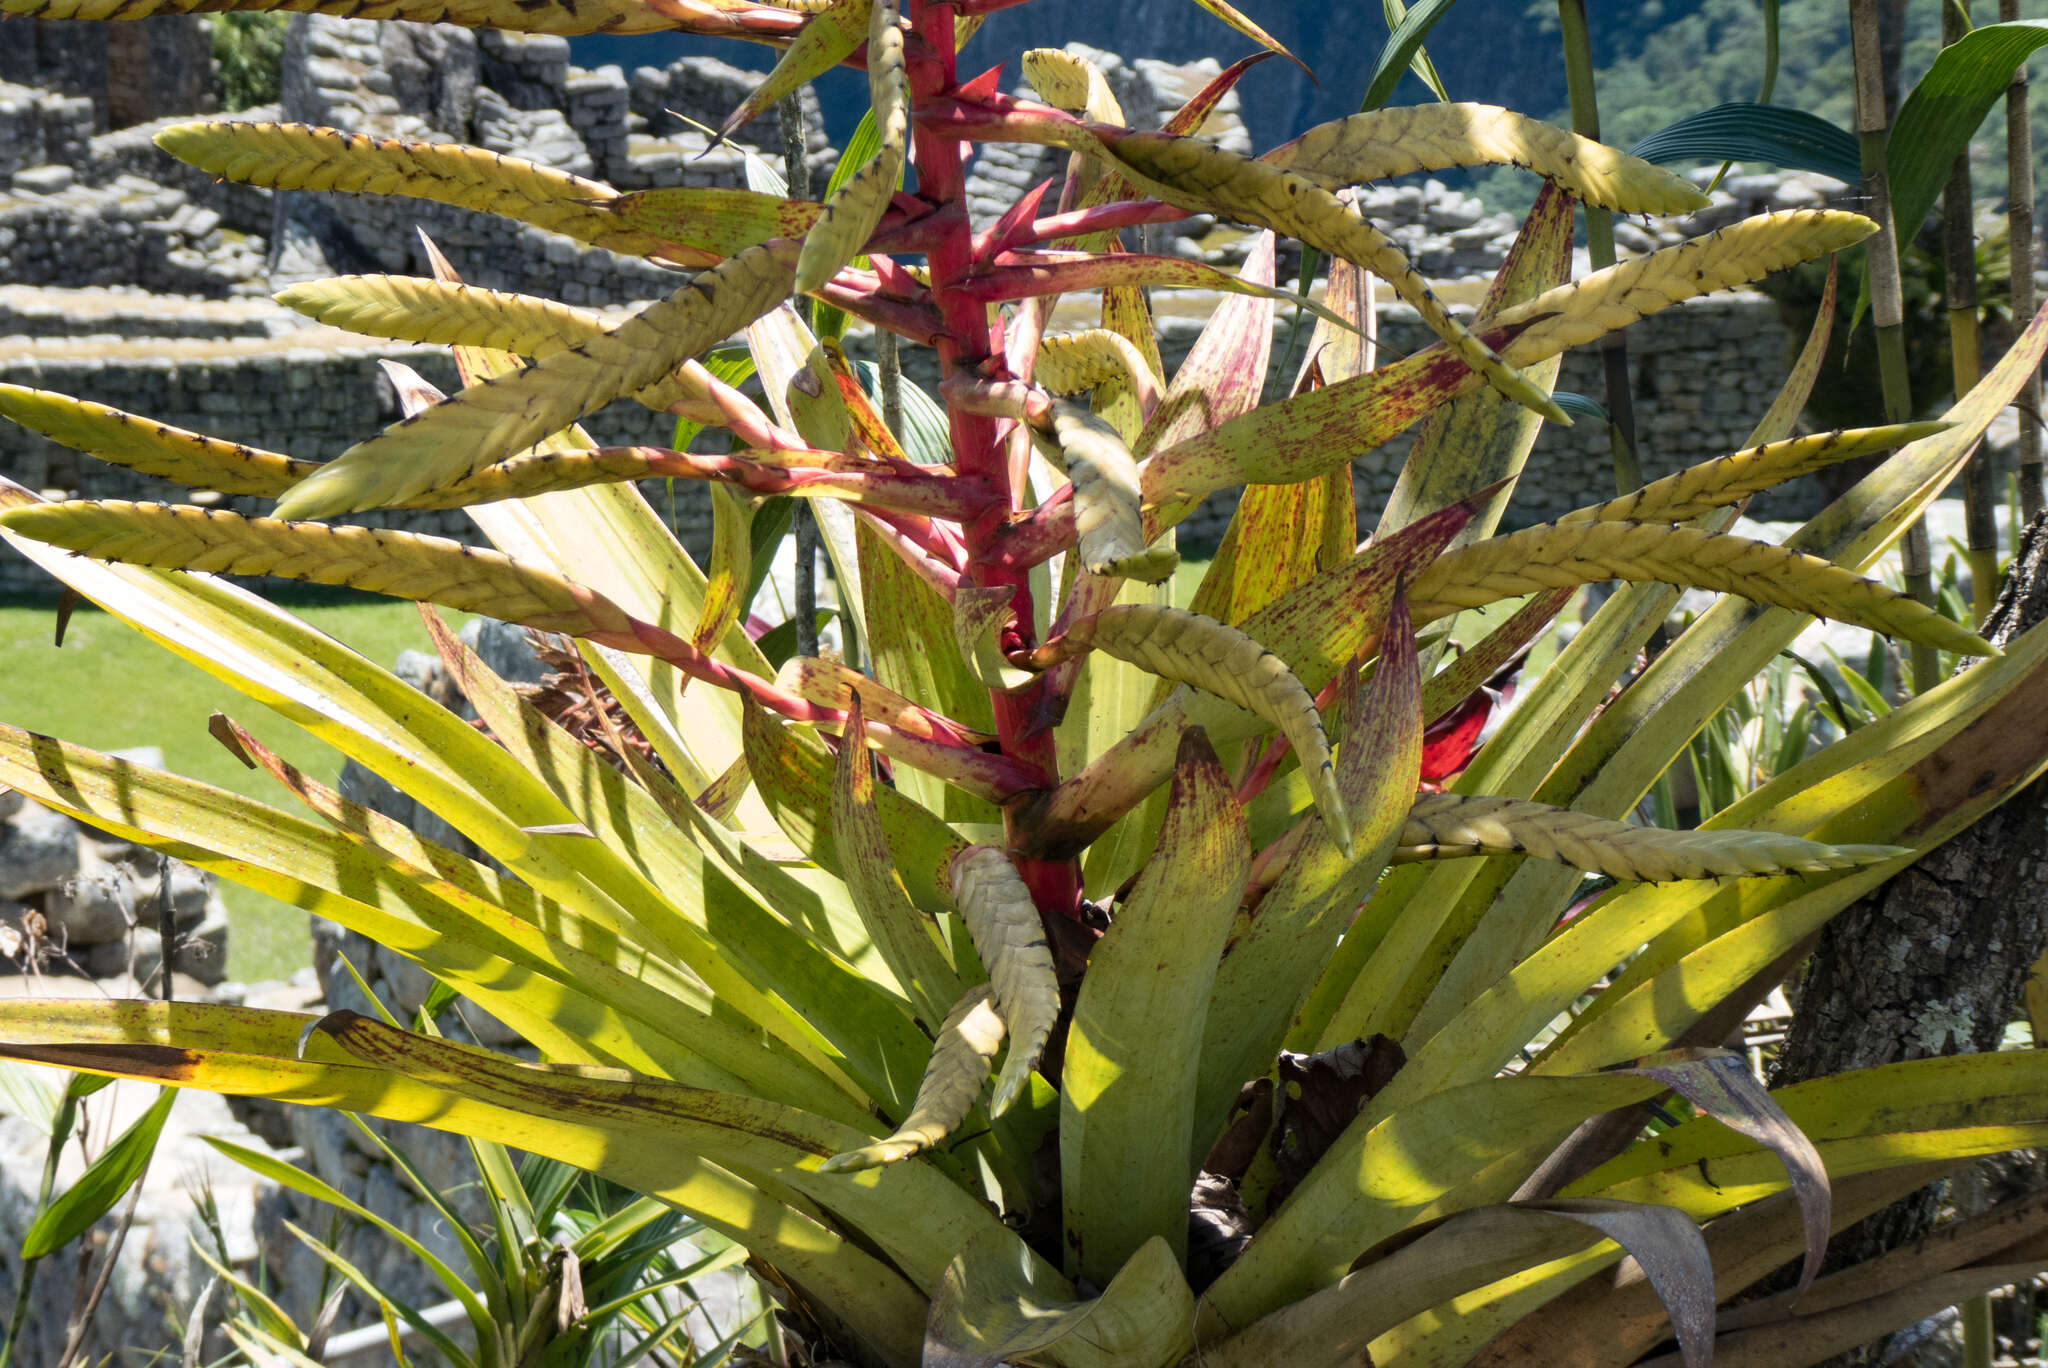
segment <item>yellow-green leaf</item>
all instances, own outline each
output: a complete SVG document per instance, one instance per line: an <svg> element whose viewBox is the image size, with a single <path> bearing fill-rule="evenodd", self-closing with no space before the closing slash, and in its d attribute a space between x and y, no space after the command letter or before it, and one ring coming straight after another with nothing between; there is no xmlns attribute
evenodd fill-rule
<svg viewBox="0 0 2048 1368"><path fill-rule="evenodd" d="M902 32L895 0L843 0L849 25L856 16L866 21L869 86L879 143L876 154L829 196L821 216L806 233L796 270L796 289L809 294L822 288L838 270L856 257L880 221L900 183L909 139L909 94ZM823 15L814 18L806 33L818 24Z"/></svg>
<svg viewBox="0 0 2048 1368"><path fill-rule="evenodd" d="M883 1140L831 1157L820 1172L850 1172L903 1161L937 1145L964 1122L992 1070L992 1062L1005 1036L1005 1024L993 1005L990 985L982 984L964 994L942 1021L911 1112L894 1132Z"/></svg>
<svg viewBox="0 0 2048 1368"><path fill-rule="evenodd" d="M1388 281L1454 353L1508 397L1567 427L1571 421L1543 391L1526 380L1455 320L1390 240L1327 190L1302 177L1233 154L1197 139L1170 135L1127 132L1104 139L1114 157L1128 173L1172 202L1229 214L1298 238L1303 242L1364 266Z"/></svg>
<svg viewBox="0 0 2048 1368"><path fill-rule="evenodd" d="M1447 794L1420 794L1402 827L1394 863L1481 855L1524 855L1553 860L1621 880L1656 883L1671 880L1753 876L1792 872L1815 873L1879 863L1907 853L1903 848L1886 845L1830 845L1770 832L1737 830L1677 831L1637 826L1518 799Z"/></svg>
<svg viewBox="0 0 2048 1368"><path fill-rule="evenodd" d="M330 128L294 123L215 120L178 123L156 133L155 143L167 153L216 176L280 190L333 191L374 194L398 194L509 217L598 246L635 255L661 255L666 244L652 235L624 226L600 207L618 193L600 182L473 146L380 139Z"/></svg>
<svg viewBox="0 0 2048 1368"><path fill-rule="evenodd" d="M1684 213L1706 206L1707 197L1680 176L1608 146L1504 108L1482 104L1440 103L1379 109L1318 125L1260 158L1330 188L1380 180L1417 171L1486 165L1513 165L1545 177L1585 203L1623 213L1659 215Z"/></svg>
<svg viewBox="0 0 2048 1368"><path fill-rule="evenodd" d="M274 497L318 469L317 463L205 436L90 401L10 384L0 386L0 414L65 446L147 474L223 493Z"/></svg>
<svg viewBox="0 0 2048 1368"><path fill-rule="evenodd" d="M877 788L872 758L865 743L860 695L856 691L850 701L844 737L838 750L831 804L831 828L851 898L881 957L928 1025L948 1020L961 998L962 980L944 956L932 922L913 905L905 889L876 806Z"/></svg>
<svg viewBox="0 0 2048 1368"><path fill-rule="evenodd" d="M1186 1249L1188 1194L1195 1176L1189 1161L1206 1005L1249 868L1249 845L1229 778L1200 734L1192 731L1182 741L1181 758L1153 856L1092 952L1069 1029L1062 1075L1060 1145L1067 1248L1074 1272L1105 1283L1149 1240L1159 1237L1180 1258Z"/></svg>
<svg viewBox="0 0 2048 1368"><path fill-rule="evenodd" d="M1001 1116L1023 1094L1060 1009L1059 991L1040 916L1029 890L1005 853L988 846L970 846L952 859L950 870L954 903L962 915L976 950L988 971L996 1005L1011 1039L990 1107L991 1116Z"/></svg>
<svg viewBox="0 0 2048 1368"><path fill-rule="evenodd" d="M778 303L788 293L794 265L794 245L780 241L741 252L592 341L468 388L347 451L286 494L277 507L280 517L318 517L380 506L455 481L527 447L617 397L643 389Z"/></svg>
<svg viewBox="0 0 2048 1368"><path fill-rule="evenodd" d="M1192 1346L1193 1296L1170 1249L1156 1240L1142 1248L1096 1299L1078 1300L1063 1278L1026 1251L1008 1249L985 1234L961 1250L933 1295L931 1318L921 1360L926 1368L992 1368L1023 1356L1058 1368L1168 1368Z"/></svg>

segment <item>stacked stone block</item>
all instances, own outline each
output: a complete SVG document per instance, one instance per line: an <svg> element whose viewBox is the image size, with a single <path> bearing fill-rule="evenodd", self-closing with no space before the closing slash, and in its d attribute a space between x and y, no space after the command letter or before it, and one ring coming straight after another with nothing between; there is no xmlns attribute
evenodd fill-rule
<svg viewBox="0 0 2048 1368"><path fill-rule="evenodd" d="M212 876L189 865L170 861L166 874L156 853L86 827L11 790L0 789L0 975L29 973L80 976L104 980L130 976L144 985L162 969L161 898L167 884L176 935L172 968L202 985L219 985L226 977L227 915ZM134 763L161 769L162 751L150 748L120 754Z"/></svg>
<svg viewBox="0 0 2048 1368"><path fill-rule="evenodd" d="M52 165L77 167L85 163L94 129L94 111L91 99L0 81L0 174L10 178L18 173Z"/></svg>
<svg viewBox="0 0 2048 1368"><path fill-rule="evenodd" d="M779 164L779 133L773 115L748 124L734 144L710 149L709 138L689 121L716 124L761 78L712 59L687 59L664 69L644 68L630 81L616 65L589 71L569 66L566 41L540 35L428 33L411 24L312 16L295 17L288 38L283 117L382 137L460 141L606 181L624 190L669 185L744 186L746 149L768 150ZM427 272L419 231L425 231L471 283L554 297L575 304L615 303L666 296L680 283L671 269L593 249L495 216L394 197L292 194L279 195L275 241L268 263L272 283L354 271ZM812 165L822 175L833 163L813 97L809 97Z"/></svg>
<svg viewBox="0 0 2048 1368"><path fill-rule="evenodd" d="M232 292L261 266L254 246L221 235L221 215L188 200L181 192L123 173L100 185L77 184L66 166L15 175L13 189L0 192L0 273L9 283L81 286L138 285L167 293L221 296Z"/></svg>
<svg viewBox="0 0 2048 1368"><path fill-rule="evenodd" d="M597 178L615 185L629 173L629 133L630 91L622 67L607 64L593 70L573 69L562 87L567 119L592 160Z"/></svg>
<svg viewBox="0 0 2048 1368"><path fill-rule="evenodd" d="M1419 271L1435 280L1491 276L1505 260L1520 226L1515 216L1504 213L1488 215L1482 202L1472 195L1451 190L1432 177L1419 185L1409 182L1368 187L1360 191L1357 205L1364 216L1388 234Z"/></svg>
<svg viewBox="0 0 2048 1368"><path fill-rule="evenodd" d="M13 18L6 23L7 42L0 45L0 81L33 88L47 95L84 98L92 111L87 136L178 112L202 112L215 107L210 32L201 16L187 14L162 15L116 24Z"/></svg>
<svg viewBox="0 0 2048 1368"><path fill-rule="evenodd" d="M533 110L559 108L559 94L570 70L568 39L554 35L514 33L482 28L476 32L481 60L479 84L494 91L515 108Z"/></svg>
<svg viewBox="0 0 2048 1368"><path fill-rule="evenodd" d="M273 221L273 195L268 189L220 178L165 154L153 140L166 127L188 121L190 116L174 115L96 136L91 141L80 178L90 185L104 185L122 176L148 181L183 195L191 203L220 215L221 225L260 259ZM234 117L251 121L276 121L281 114L275 105L247 109Z"/></svg>

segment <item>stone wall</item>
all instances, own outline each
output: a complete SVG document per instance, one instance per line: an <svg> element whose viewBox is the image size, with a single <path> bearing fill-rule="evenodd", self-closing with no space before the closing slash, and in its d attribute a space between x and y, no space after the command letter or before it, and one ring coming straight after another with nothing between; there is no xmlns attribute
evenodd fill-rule
<svg viewBox="0 0 2048 1368"><path fill-rule="evenodd" d="M450 1267L464 1267L458 1234L379 1143L340 1111L187 1091L171 1111L106 1293L87 1326L84 1362L146 1368L180 1340L212 1275L193 1242L256 1280L301 1329L314 1325L334 1280L319 1257L289 1233L290 1224L330 1241L386 1294L425 1309L447 1301L448 1291L423 1262L382 1234L230 1161L201 1140L213 1135L303 1169L398 1227ZM158 857L0 789L0 996L154 998L161 955L155 940ZM226 922L211 875L171 863L171 902L182 937L173 959L172 991L178 1001L214 1000L299 1013L386 1008L410 1022L423 1006L434 981L407 957L325 920L314 921L315 964L286 983L221 984ZM0 1106L0 1305L13 1305L21 1281L20 1240L32 1221L48 1135L25 1106L17 1115ZM481 1241L492 1238L488 1207L467 1142L461 1136L402 1123L367 1122ZM84 1270L69 1248L40 1265L15 1363L57 1362ZM452 829L364 769L350 763L339 781L341 792L474 859L481 853ZM687 1327L698 1346L708 1346L761 1308L747 1276L736 1268L691 1284L705 1306ZM540 666L521 629L477 618L460 635L495 671L516 681L537 679ZM87 1100L81 1124L96 1155L155 1099L155 1088L123 1081ZM457 1003L437 1019L443 1035L533 1059L535 1052L513 1032L467 1003ZM472 716L429 657L408 651L396 663L397 674ZM219 1328L230 1298L217 1294L206 1302L205 1361L220 1361L230 1348ZM337 1331L377 1325L377 1306L351 1290L335 1310ZM102 1253L116 1217L108 1216L85 1239ZM77 1179L76 1145L67 1147L59 1190ZM161 765L160 751L121 752L137 764ZM472 1337L465 1322L445 1329L466 1350ZM202 1188L218 1215L210 1224L199 1215ZM672 1314L684 1310L686 1293L663 1293Z"/></svg>
<svg viewBox="0 0 2048 1368"><path fill-rule="evenodd" d="M0 382L53 390L103 402L177 426L314 459L329 459L398 417L394 395L377 362L399 360L445 390L458 384L445 349L400 344L304 347L288 336L224 344L123 344L111 340L19 351L0 343ZM185 487L84 456L15 425L0 423L0 474L36 490L96 498L189 501ZM622 400L586 420L586 427L602 444L666 443L673 434L673 419ZM377 513L347 520L437 535L473 537L468 516L457 511ZM55 582L10 550L0 552L0 596L55 593ZM707 499L680 499L686 540L708 549L710 511ZM229 498L220 505L251 514L262 512L265 501Z"/></svg>
<svg viewBox="0 0 2048 1368"><path fill-rule="evenodd" d="M625 260L507 220L412 199L281 192L225 182L167 157L151 141L164 125L203 112L208 102L175 83L109 107L107 33L148 30L146 54L127 54L123 71L155 72L155 50L173 51L205 30L191 27L9 24L9 35L51 48L48 64L0 59L0 282L71 287L128 284L172 294L260 294L291 280L354 271L426 271L419 231L428 232L470 282L592 304L645 300L673 291L677 273L641 260ZM288 32L282 104L237 115L248 120L286 119L392 138L467 143L634 189L667 185L744 186L746 155L765 152L779 166L781 136L774 116L756 120L714 150L701 124L717 124L758 84L759 76L711 59L686 59L666 68L575 68L563 38L434 28L410 23L297 16ZM811 167L820 182L834 163L814 97L807 97Z"/></svg>
<svg viewBox="0 0 2048 1368"><path fill-rule="evenodd" d="M154 998L163 991L162 899L168 894L174 931L169 988L179 1001L210 1000L225 978L228 916L211 874L81 824L0 787L0 998ZM190 1249L190 1235L199 1234L190 1187L203 1172L214 1189L231 1256L244 1263L257 1255L253 1219L257 1182L196 1139L203 1132L254 1143L219 1098L203 1094L181 1099L160 1143L108 1290L87 1328L82 1361L136 1368L157 1360L172 1321L181 1318L212 1273ZM33 1218L48 1141L46 1127L0 1108L0 1304L13 1307L20 1287L22 1238ZM14 1363L41 1364L59 1361L82 1270L68 1248L40 1264ZM156 1088L121 1082L85 1100L79 1128L98 1153L155 1099ZM114 753L136 765L161 769L163 752L152 747ZM75 1144L66 1149L59 1177L68 1186L82 1169ZM103 1248L116 1219L109 1215L85 1239ZM20 1099L46 1076L60 1088L65 1075L52 1073L29 1079L9 1099ZM230 1347L217 1335L208 1344L210 1358Z"/></svg>
<svg viewBox="0 0 2048 1368"><path fill-rule="evenodd" d="M76 98L86 101L88 133L121 128L172 113L200 113L215 108L210 29L198 15L174 14L116 24L9 18L5 43L0 45L0 81L31 89L52 99ZM14 116L0 110L0 124ZM0 172L13 169L0 162Z"/></svg>
<svg viewBox="0 0 2048 1368"><path fill-rule="evenodd" d="M401 360L444 389L454 387L453 367L442 349L337 337L324 330L290 331L293 316L279 309L193 303L192 309L214 309L217 328L242 327L243 340L219 343L0 344L0 381L86 397L180 426L314 459L330 458L397 417L395 401L376 364L381 357ZM1629 330L1638 378L1638 416L1645 472L1653 478L1736 449L1775 394L1789 361L1790 340L1773 303L1755 294L1713 296L1652 317ZM1511 526L1537 522L1607 494L1611 478L1604 432L1585 421L1572 430L1545 427L1508 515ZM177 500L183 489L79 455L10 424L0 424L0 473L28 486L94 497ZM706 554L710 536L709 501L702 487L682 481L651 496L694 555ZM672 420L622 400L595 414L585 425L602 444L668 441ZM1405 433L1380 451L1361 453L1354 463L1359 503L1367 518L1385 503L1413 435ZM1218 542L1235 499L1227 493L1211 497L1182 527L1182 546L1200 555ZM371 514L362 521L449 536L471 536L467 516L453 512ZM1761 497L1757 508L1768 517L1805 517L1821 505L1820 487L1810 479ZM1405 306L1383 312L1382 343L1388 355L1408 354L1432 341ZM1597 352L1581 349L1568 355L1558 387L1597 397L1603 386ZM0 594L52 593L48 577L10 553L0 557ZM1198 317L1163 315L1160 339L1169 370L1183 357L1203 324ZM929 388L935 380L929 351L905 348L906 375ZM142 325L117 310L108 330ZM258 501L238 499L227 505L256 513ZM1287 322L1277 330L1276 353L1286 349ZM866 339L855 333L849 347L861 355ZM0 323L11 305L0 291Z"/></svg>
<svg viewBox="0 0 2048 1368"><path fill-rule="evenodd" d="M295 16L287 37L281 117L383 137L467 143L632 189L656 186L744 186L746 153L765 152L780 166L780 130L773 116L752 121L716 150L698 124L717 124L752 91L760 77L709 58L625 73L615 65L586 71L569 65L567 41L556 37L431 29L410 23ZM410 199L292 192L279 196L266 275L272 284L351 271L429 272L420 232L426 232L468 282L593 305L657 298L678 287L674 270L625 258L498 217ZM821 180L833 163L814 96L807 96L812 170Z"/></svg>
<svg viewBox="0 0 2048 1368"><path fill-rule="evenodd" d="M104 1295L87 1325L79 1362L116 1368L150 1368L172 1360L201 1293L215 1277L192 1245L214 1250L212 1231L197 1215L196 1194L203 1188L211 1197L228 1262L245 1274L254 1272L263 1251L260 1234L289 1239L266 1204L277 1187L215 1151L205 1138L218 1138L263 1152L265 1142L236 1119L226 1098L188 1089L171 1109L137 1198L135 1215ZM79 1240L39 1263L14 1364L49 1365L59 1362L70 1318L97 1272L118 1219L119 1207ZM48 1147L48 1133L26 1116L0 1114L0 1305L14 1306L20 1288L22 1240L35 1213L37 1189ZM154 1086L123 1080L86 1099L81 1116L96 1154L147 1110L159 1092ZM83 979L35 981L0 977L0 996L32 987L37 997L141 996L133 980L95 984ZM225 1297L211 1296L201 1362L222 1362L233 1347L218 1327ZM59 1172L59 1190L75 1181L82 1166L76 1143L67 1147ZM304 1008L307 995L274 990L248 1004ZM77 1256L82 1247L95 1252L89 1268ZM316 1216L310 1229L326 1228Z"/></svg>
<svg viewBox="0 0 2048 1368"><path fill-rule="evenodd" d="M177 937L171 958L174 971L206 986L217 985L225 979L227 915L211 875L179 862L164 863L147 849L91 829L0 787L0 975L31 973L113 979L127 975L146 986L163 963L160 900L167 888ZM116 753L136 764L161 769L162 751L151 748Z"/></svg>
<svg viewBox="0 0 2048 1368"><path fill-rule="evenodd" d="M400 1227L453 1267L464 1267L461 1246L435 1207L417 1194L383 1148L337 1111L238 1099L237 1116L274 1146L301 1156L301 1166ZM379 1004L405 1022L413 1021L434 987L434 980L407 956L331 922L315 918L313 975L324 1009L376 1014ZM301 1326L309 1324L319 1309L323 1265L316 1255L283 1232L285 1220L317 1232L326 1228L328 1208L289 1191L270 1190L258 1204L259 1240L278 1300ZM402 1151L415 1171L476 1232L489 1232L491 1221L471 1153L462 1137L417 1126L369 1120L372 1130ZM424 837L472 859L485 859L479 849L432 812L352 761L338 780L341 794L411 827ZM448 1293L427 1267L372 1232L358 1232L353 1247L386 1294L422 1307L445 1301ZM509 681L536 682L543 670L523 630L494 620L472 619L459 635L491 669ZM436 1018L443 1035L531 1059L538 1055L521 1037L475 1006L460 1001ZM408 650L394 662L395 674L468 717L475 717L434 657ZM717 1303L712 1323L731 1328L744 1302L755 1305L743 1274L713 1277L697 1289ZM374 1322L375 1307L353 1292L345 1299L337 1322L343 1326Z"/></svg>

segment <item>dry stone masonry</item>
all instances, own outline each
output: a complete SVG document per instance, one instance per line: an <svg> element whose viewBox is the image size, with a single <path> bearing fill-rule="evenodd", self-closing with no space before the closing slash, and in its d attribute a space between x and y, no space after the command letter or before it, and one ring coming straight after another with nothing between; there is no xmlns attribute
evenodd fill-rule
<svg viewBox="0 0 2048 1368"><path fill-rule="evenodd" d="M203 988L220 984L226 977L227 913L211 874L175 861L163 861L150 850L88 828L9 789L0 789L0 975L66 976L105 980L130 978L147 985L162 969L161 898L168 889L174 928L173 971ZM162 768L161 750L145 748L116 754L148 768Z"/></svg>

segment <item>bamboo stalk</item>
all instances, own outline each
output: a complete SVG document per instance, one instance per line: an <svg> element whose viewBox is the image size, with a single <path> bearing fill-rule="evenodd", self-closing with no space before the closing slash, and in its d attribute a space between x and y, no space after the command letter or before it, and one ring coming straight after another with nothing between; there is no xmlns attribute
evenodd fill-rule
<svg viewBox="0 0 2048 1368"><path fill-rule="evenodd" d="M1643 486L1643 479L1638 452L1626 338L1619 329L1601 338L1610 449L1618 492L1625 495ZM1600 133L1591 44L1583 0L1557 0L1574 132L1598 142ZM1590 264L1596 271L1616 264L1611 212L1587 204L1583 207Z"/></svg>
<svg viewBox="0 0 2048 1368"><path fill-rule="evenodd" d="M1951 343L1954 391L1958 400L1978 383L1981 369L1971 172L1967 147L1956 157L1943 197L1944 286ZM1963 474L1966 552L1972 576L1972 613L1976 626L1985 623L1997 592L1997 548L1995 508L1987 450L1981 443L1969 459ZM1979 1295L1958 1306L1964 1334L1963 1368L1990 1368L1996 1353L1990 1297ZM1944 47L1961 40L1971 28L1968 0L1950 0L1942 9ZM1981 1203L1981 1173L1970 1192Z"/></svg>
<svg viewBox="0 0 2048 1368"><path fill-rule="evenodd" d="M1971 174L1967 150L1956 158L1944 195L1943 228L1946 303L1951 344L1954 391L1958 401L1975 386L1980 376L1980 349ZM1966 552L1972 576L1973 619L1979 625L1987 618L1997 587L1997 548L1995 506L1988 451L1981 445L1968 461L1963 477ZM1951 0L1943 9L1944 44L1957 42L1970 30L1968 0Z"/></svg>
<svg viewBox="0 0 2048 1368"><path fill-rule="evenodd" d="M1889 122L1886 106L1875 0L1850 0L1849 8L1855 75L1856 122L1863 170L1867 213L1880 227L1866 243L1872 316L1888 422L1905 422L1911 418L1912 405L1904 336L1898 234L1894 221L1885 161ZM1907 590L1924 603L1933 604L1930 546L1925 522L1922 518L1909 527L1900 545ZM1914 691L1923 693L1939 681L1938 655L1932 647L1915 644L1912 650Z"/></svg>
<svg viewBox="0 0 2048 1368"><path fill-rule="evenodd" d="M2008 213L2011 272L2011 298L2015 326L2024 327L2037 309L2034 278L2034 179L2027 68L2024 62L2017 67L2006 95L2008 154ZM2018 397L2019 435L2018 484L2021 517L2012 530L2015 556L2022 528L2040 514L2044 507L2042 438L2040 407L2041 386L2038 374L2027 381ZM2000 21L2009 22L2020 18L2020 0L1999 0Z"/></svg>
<svg viewBox="0 0 2048 1368"><path fill-rule="evenodd" d="M882 402L882 418L885 426L901 443L904 439L900 359L896 334L877 328L875 334L879 385Z"/></svg>
<svg viewBox="0 0 2048 1368"><path fill-rule="evenodd" d="M793 593L796 651L800 657L813 658L820 654L816 616L816 574L819 531L813 512L800 501L792 512L795 562ZM807 201L810 197L806 134L799 92L794 92L780 100L778 108L786 187L790 197Z"/></svg>

